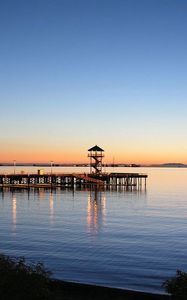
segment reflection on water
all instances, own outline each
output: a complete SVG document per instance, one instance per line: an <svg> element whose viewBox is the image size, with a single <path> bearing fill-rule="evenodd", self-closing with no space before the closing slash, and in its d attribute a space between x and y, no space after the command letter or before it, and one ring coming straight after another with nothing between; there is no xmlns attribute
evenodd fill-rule
<svg viewBox="0 0 187 300"><path fill-rule="evenodd" d="M14 232L16 231L17 215L17 206L16 193L12 193L12 231Z"/></svg>
<svg viewBox="0 0 187 300"><path fill-rule="evenodd" d="M87 213L87 223L89 232L93 235L97 234L101 229L104 224L105 220L106 210L106 197L104 193L104 192L99 191L97 188L95 190L91 190L89 194L88 194Z"/></svg>
<svg viewBox="0 0 187 300"><path fill-rule="evenodd" d="M41 188L40 189L39 187L38 192L36 188L35 192L36 190L38 193L38 197L39 201L45 200L45 189Z"/></svg>
<svg viewBox="0 0 187 300"><path fill-rule="evenodd" d="M49 200L50 210L50 218L51 224L53 224L54 218L54 196L53 192L50 192Z"/></svg>
<svg viewBox="0 0 187 300"><path fill-rule="evenodd" d="M6 254L14 256L23 256L32 261L42 261L53 273L54 277L66 280L83 282L108 286L155 292L162 291L162 282L175 274L176 269L187 271L187 256L186 252L187 244L187 203L186 199L187 191L186 179L187 175L187 169L162 170L156 169L138 171L142 173L149 173L147 191L126 190L119 187L115 190L111 189L103 191L95 190L68 190L59 188L54 190L41 188L28 190L20 189L0 189L0 251Z"/></svg>

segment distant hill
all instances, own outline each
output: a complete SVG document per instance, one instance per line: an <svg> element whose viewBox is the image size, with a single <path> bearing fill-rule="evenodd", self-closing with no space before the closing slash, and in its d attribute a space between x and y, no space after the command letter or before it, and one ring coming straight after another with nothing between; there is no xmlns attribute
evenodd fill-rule
<svg viewBox="0 0 187 300"><path fill-rule="evenodd" d="M162 164L162 166L167 167L187 167L187 165L180 163L164 163L166 164Z"/></svg>
<svg viewBox="0 0 187 300"><path fill-rule="evenodd" d="M164 167L179 168L186 168L187 166L186 164L178 163L166 163L162 164L158 164L150 165L152 167Z"/></svg>

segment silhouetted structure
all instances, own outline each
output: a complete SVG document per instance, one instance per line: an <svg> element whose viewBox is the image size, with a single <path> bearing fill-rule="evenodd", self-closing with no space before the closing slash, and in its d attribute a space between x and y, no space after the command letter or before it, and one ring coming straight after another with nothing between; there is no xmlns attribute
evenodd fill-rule
<svg viewBox="0 0 187 300"><path fill-rule="evenodd" d="M89 153L88 156L90 159L90 172L91 174L94 173L98 175L102 173L102 159L104 156L103 151L104 153L104 150L98 146L96 144L95 146L89 149L88 150Z"/></svg>
<svg viewBox="0 0 187 300"><path fill-rule="evenodd" d="M124 187L126 189L141 189L144 181L144 185L146 188L146 183L147 175L138 173L102 173L102 160L104 156L104 150L96 145L87 151L89 152L88 156L90 159L90 173L56 173L52 172L52 161L51 164L51 173L45 174L42 169L36 174L15 173L11 174L0 174L0 187L17 187L21 188L44 187L61 187L74 188L75 186L80 188L88 186L96 186L104 188L110 188L115 189Z"/></svg>
<svg viewBox="0 0 187 300"><path fill-rule="evenodd" d="M121 187L140 189L143 185L143 180L146 187L146 182L147 176L146 174L134 173L103 173L98 175L94 173L95 174L89 174L71 173L73 174L65 173L52 173L54 174L48 173L50 174L41 174L43 175L35 174L0 174L0 187L16 187L20 188L43 187L65 187L72 188L76 187L97 186L109 188L108 187L114 188Z"/></svg>

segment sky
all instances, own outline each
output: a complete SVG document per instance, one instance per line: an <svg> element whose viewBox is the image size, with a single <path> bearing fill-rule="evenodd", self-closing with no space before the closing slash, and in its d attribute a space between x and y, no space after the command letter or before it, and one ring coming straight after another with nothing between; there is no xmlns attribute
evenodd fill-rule
<svg viewBox="0 0 187 300"><path fill-rule="evenodd" d="M174 162L187 163L187 16L187 0L42 0L0 0L0 162L20 161L26 162L87 162L87 149L97 144L105 150L105 162L111 162L138 163L155 163Z"/></svg>

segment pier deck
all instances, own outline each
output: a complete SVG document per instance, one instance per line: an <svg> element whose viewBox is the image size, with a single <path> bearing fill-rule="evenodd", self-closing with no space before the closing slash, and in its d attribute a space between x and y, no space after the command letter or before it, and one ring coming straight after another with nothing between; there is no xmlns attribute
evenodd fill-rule
<svg viewBox="0 0 187 300"><path fill-rule="evenodd" d="M18 187L22 188L39 187L69 187L73 188L75 186L81 186L79 187L88 186L101 186L105 187L114 186L119 186L134 187L141 188L142 186L146 186L146 180L148 176L146 174L134 173L103 173L98 175L94 174L82 173L70 173L72 174L66 173L57 173L53 174L48 174L0 174L0 187Z"/></svg>

